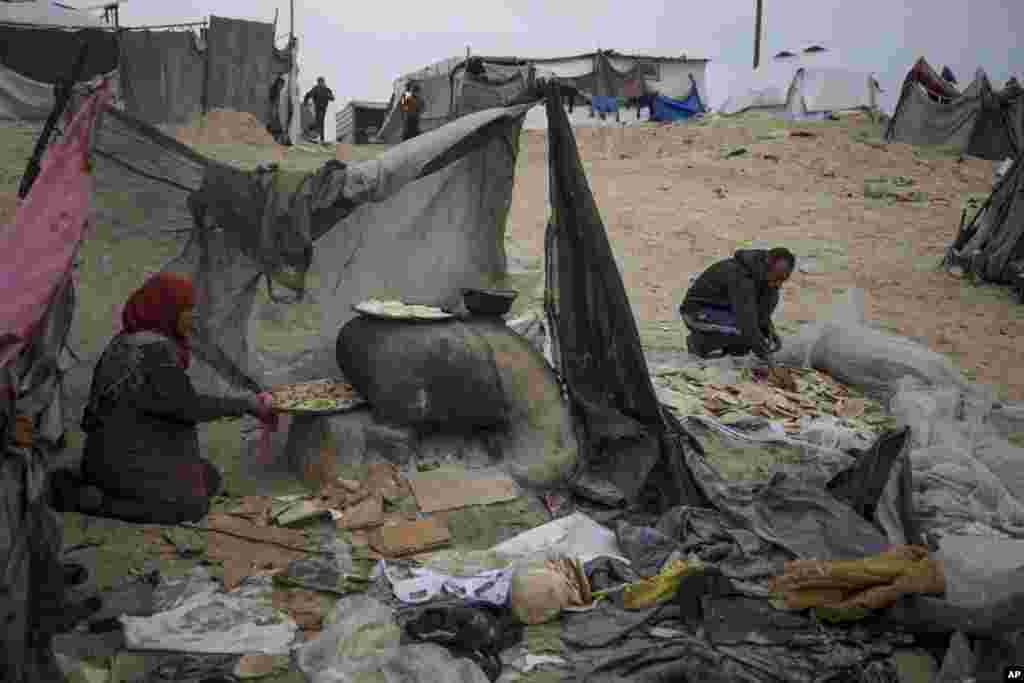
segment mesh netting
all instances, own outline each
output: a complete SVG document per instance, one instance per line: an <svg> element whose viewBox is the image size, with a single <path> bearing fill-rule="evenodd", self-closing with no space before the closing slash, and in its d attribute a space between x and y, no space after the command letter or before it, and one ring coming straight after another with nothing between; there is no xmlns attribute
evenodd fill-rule
<svg viewBox="0 0 1024 683"><path fill-rule="evenodd" d="M77 268L80 296L65 381L71 423L77 422L90 386L92 369L110 338L120 330L120 306L150 275L166 269L191 275L199 290L192 374L199 390L229 393L255 390L275 383L339 375L333 352L338 329L353 316L352 305L369 298L407 298L431 304L451 304L461 288L487 286L505 273L504 226L511 200L518 134L527 105L472 114L443 129L387 151L375 160L349 165L331 161L315 173L291 173L265 166L249 173L209 159L159 131L119 111L107 111L95 133L95 173L97 180L97 232L83 246Z"/></svg>

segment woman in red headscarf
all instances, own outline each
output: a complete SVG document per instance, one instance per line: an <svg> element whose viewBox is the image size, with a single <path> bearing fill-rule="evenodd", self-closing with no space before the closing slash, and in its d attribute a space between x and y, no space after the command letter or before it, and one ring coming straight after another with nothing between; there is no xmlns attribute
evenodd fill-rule
<svg viewBox="0 0 1024 683"><path fill-rule="evenodd" d="M87 435L82 471L86 486L55 488L62 508L140 523L167 524L198 520L207 514L210 499L221 490L221 477L216 468L200 456L197 424L251 413L264 420L272 418L255 395L243 398L214 397L196 393L187 372L191 359L192 320L195 296L191 280L177 274L163 273L156 275L130 297L123 311L123 331L112 340L95 369L90 397L81 423Z"/></svg>

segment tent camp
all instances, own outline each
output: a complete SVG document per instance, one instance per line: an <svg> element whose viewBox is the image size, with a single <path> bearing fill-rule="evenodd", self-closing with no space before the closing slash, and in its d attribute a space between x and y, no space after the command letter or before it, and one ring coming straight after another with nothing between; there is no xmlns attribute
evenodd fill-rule
<svg viewBox="0 0 1024 683"><path fill-rule="evenodd" d="M0 1L0 121L37 120L45 119L54 104L53 86L58 80L69 75L82 43L87 43L89 50L82 77L85 82L116 71L119 60L116 34L95 15L45 0Z"/></svg>
<svg viewBox="0 0 1024 683"><path fill-rule="evenodd" d="M591 53L562 57L530 59L540 77L556 81L564 86L566 101L570 104L568 115L573 126L602 125L606 119L595 110L610 109L617 113L623 109L636 108L636 116L624 113L611 117L610 122L660 120L677 120L686 119L704 111L707 100L706 74L709 60L653 50L628 54L612 50L600 50ZM545 110L539 108L528 114L525 126L530 129L544 129L547 125ZM594 97L603 99L605 104L595 106ZM643 101L644 107L637 106Z"/></svg>
<svg viewBox="0 0 1024 683"><path fill-rule="evenodd" d="M997 183L992 193L980 210L970 222L962 226L946 257L946 265L956 265L986 281L1018 286L1022 283L1021 276L1024 272L1024 156L1019 155Z"/></svg>
<svg viewBox="0 0 1024 683"><path fill-rule="evenodd" d="M879 84L872 74L851 70L842 66L841 60L832 52L795 54L783 53L755 70L739 74L726 86L727 96L717 109L720 114L729 115L750 112L800 120L825 118L830 114L859 110L875 111L878 107Z"/></svg>
<svg viewBox="0 0 1024 683"><path fill-rule="evenodd" d="M573 126L600 124L591 105L594 96L608 101L611 109L618 109L645 94L662 96L660 110L667 121L687 118L704 110L706 59L659 55L655 53L627 54L607 50L563 57L539 58L500 57L452 58L395 80L391 109L379 138L385 142L397 142L401 136L401 116L396 103L409 80L420 82L426 107L421 120L421 130L429 130L462 115L486 107L511 103L536 77L559 83L570 121ZM546 109L537 106L528 113L523 126L528 129L546 129ZM646 108L640 120L647 120L652 109Z"/></svg>
<svg viewBox="0 0 1024 683"><path fill-rule="evenodd" d="M973 81L961 92L951 83L939 76L922 57L909 72L903 84L898 104L884 134L885 140L916 145L948 146L975 157L996 161L1015 157L1024 139L1024 95L1015 91L995 92L983 70L978 70Z"/></svg>
<svg viewBox="0 0 1024 683"><path fill-rule="evenodd" d="M89 46L82 82L87 82L102 76L110 76L118 105L133 116L154 124L188 124L197 115L216 108L248 112L261 121L289 130L288 115L281 124L279 100L272 102L271 91L278 76L288 79L293 66L292 52L275 48L273 24L212 16L206 27L197 32L190 26L158 30L114 28L91 14L42 0L0 1L0 121L44 121L53 106L53 84L69 74L83 41ZM297 98L298 86L283 89L288 97Z"/></svg>

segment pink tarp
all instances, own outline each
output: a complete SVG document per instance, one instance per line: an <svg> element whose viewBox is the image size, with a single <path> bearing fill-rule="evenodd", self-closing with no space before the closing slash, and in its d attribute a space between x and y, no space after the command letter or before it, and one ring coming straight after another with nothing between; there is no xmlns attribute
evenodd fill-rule
<svg viewBox="0 0 1024 683"><path fill-rule="evenodd" d="M74 261L82 240L93 220L93 195L95 180L90 169L90 139L97 117L109 104L111 97L109 83L105 83L82 103L62 139L51 144L44 155L39 173L28 195L17 208L14 221L0 230L0 289L4 294L0 299L0 367L6 366L22 350L56 294L68 283Z"/></svg>

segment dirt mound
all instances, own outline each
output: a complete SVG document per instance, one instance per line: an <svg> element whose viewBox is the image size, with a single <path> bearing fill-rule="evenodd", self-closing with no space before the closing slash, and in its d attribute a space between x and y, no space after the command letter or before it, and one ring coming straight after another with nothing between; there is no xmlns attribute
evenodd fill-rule
<svg viewBox="0 0 1024 683"><path fill-rule="evenodd" d="M172 129L169 134L188 146L226 144L275 145L274 139L259 120L250 113L219 109L215 109L194 121L191 125Z"/></svg>
<svg viewBox="0 0 1024 683"><path fill-rule="evenodd" d="M0 192L0 226L4 226L10 223L14 218L17 205L17 195L14 193L8 193Z"/></svg>

